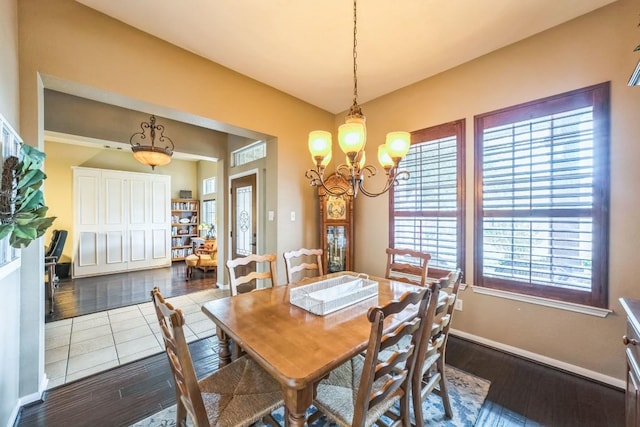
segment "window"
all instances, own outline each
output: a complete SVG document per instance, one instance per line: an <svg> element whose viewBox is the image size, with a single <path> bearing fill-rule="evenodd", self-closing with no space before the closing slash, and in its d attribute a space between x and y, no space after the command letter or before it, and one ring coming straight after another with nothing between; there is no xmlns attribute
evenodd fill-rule
<svg viewBox="0 0 640 427"><path fill-rule="evenodd" d="M266 143L263 141L258 141L250 145L244 147L231 153L231 163L232 167L240 166L259 159L265 158L267 154L266 151Z"/></svg>
<svg viewBox="0 0 640 427"><path fill-rule="evenodd" d="M409 180L393 187L390 194L390 247L405 248L432 254L429 264L429 277L438 277L457 267L464 268L464 138L465 120L459 120L412 133L412 143L409 153L400 163L400 169L406 169L410 174Z"/></svg>
<svg viewBox="0 0 640 427"><path fill-rule="evenodd" d="M210 225L215 227L216 223L216 199L211 199L209 200L204 200L202 204L202 223ZM208 234L214 235L218 231L214 229Z"/></svg>
<svg viewBox="0 0 640 427"><path fill-rule="evenodd" d="M203 180L203 194L210 194L215 193L217 192L216 185L216 177L212 177L204 179Z"/></svg>
<svg viewBox="0 0 640 427"><path fill-rule="evenodd" d="M475 117L476 176L475 227L475 284L482 286L599 307L606 307L608 302L608 283L609 129L609 82Z"/></svg>

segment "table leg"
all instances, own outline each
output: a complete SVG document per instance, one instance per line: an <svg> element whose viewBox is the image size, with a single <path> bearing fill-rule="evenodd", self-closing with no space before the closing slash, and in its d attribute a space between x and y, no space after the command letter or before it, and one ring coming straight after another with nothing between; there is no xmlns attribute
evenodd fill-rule
<svg viewBox="0 0 640 427"><path fill-rule="evenodd" d="M218 326L216 328L216 333L218 338L219 344L219 349L218 353L219 357L219 367L222 367L230 363L231 361L230 341L228 337L224 331Z"/></svg>
<svg viewBox="0 0 640 427"><path fill-rule="evenodd" d="M313 386L311 383L307 388L298 390L285 387L283 387L283 393L286 411L285 416L285 426L298 427L306 426L306 415L307 409L311 406L313 397Z"/></svg>

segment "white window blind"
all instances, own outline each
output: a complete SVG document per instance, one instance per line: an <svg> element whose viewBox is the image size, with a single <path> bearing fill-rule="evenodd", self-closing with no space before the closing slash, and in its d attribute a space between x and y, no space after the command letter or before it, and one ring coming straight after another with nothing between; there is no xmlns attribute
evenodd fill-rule
<svg viewBox="0 0 640 427"><path fill-rule="evenodd" d="M484 276L499 277L545 285L555 285L590 289L591 280L593 181L593 107L588 107L483 130L483 204L485 215L483 227Z"/></svg>
<svg viewBox="0 0 640 427"><path fill-rule="evenodd" d="M401 161L400 168L408 170L410 174L409 180L395 187L390 198L392 211L391 246L397 248L406 248L432 255L428 267L443 270L452 270L462 265L462 204L460 179L464 169L460 167L461 141L457 131L461 132L465 127L461 124L455 127L447 126L450 132L434 132L434 128L414 133L410 150L406 158ZM415 260L404 260L410 263Z"/></svg>
<svg viewBox="0 0 640 427"><path fill-rule="evenodd" d="M608 84L593 87L476 117L476 145L480 152L476 159L477 177L480 184L480 200L476 200L476 284L594 305L604 305L606 301L606 281L608 230Z"/></svg>

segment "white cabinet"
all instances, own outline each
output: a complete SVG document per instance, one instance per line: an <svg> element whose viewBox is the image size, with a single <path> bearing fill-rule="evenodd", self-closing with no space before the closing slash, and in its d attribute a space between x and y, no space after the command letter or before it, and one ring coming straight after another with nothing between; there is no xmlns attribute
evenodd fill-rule
<svg viewBox="0 0 640 427"><path fill-rule="evenodd" d="M74 277L80 277L171 265L170 250L170 176L75 167L74 174Z"/></svg>

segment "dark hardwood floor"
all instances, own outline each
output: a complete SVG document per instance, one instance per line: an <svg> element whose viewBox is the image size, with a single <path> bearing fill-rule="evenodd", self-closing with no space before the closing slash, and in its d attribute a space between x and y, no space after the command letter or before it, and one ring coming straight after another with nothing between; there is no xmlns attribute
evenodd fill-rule
<svg viewBox="0 0 640 427"><path fill-rule="evenodd" d="M489 392L475 426L536 426L615 427L624 425L624 391L537 364L527 360L455 337L451 337L447 348L447 363L492 382ZM23 407L15 426L127 426L175 403L174 385L165 354L157 354L47 391L42 401ZM163 286L162 292L175 296L210 287L215 283L215 274L195 272L193 281L186 282L186 273L177 262L171 269L165 269L164 273L150 271L136 278L126 277L97 279L93 285L89 279L61 283L57 301L60 305L54 315L67 317L147 301L149 292L154 285ZM189 344L198 376L202 376L217 369L217 341L211 337ZM92 287L89 291L77 288L86 285ZM108 286L113 295L109 295L104 286Z"/></svg>
<svg viewBox="0 0 640 427"><path fill-rule="evenodd" d="M611 427L624 426L624 392L479 345L451 336L447 352L449 364L491 381L489 392L475 426L540 426ZM17 426L127 426L175 403L173 383L165 354L159 354L47 391L44 401L23 408ZM198 376L202 376L217 369L217 342L212 337L189 344Z"/></svg>
<svg viewBox="0 0 640 427"><path fill-rule="evenodd" d="M164 297L173 297L216 287L216 271L209 271L205 273L199 269L194 270L191 280L186 281L186 266L184 262L177 261L170 267L100 276L75 279L61 279L55 292L54 311L50 315L48 298L45 303L46 323L54 321L150 301L150 291L157 285Z"/></svg>

